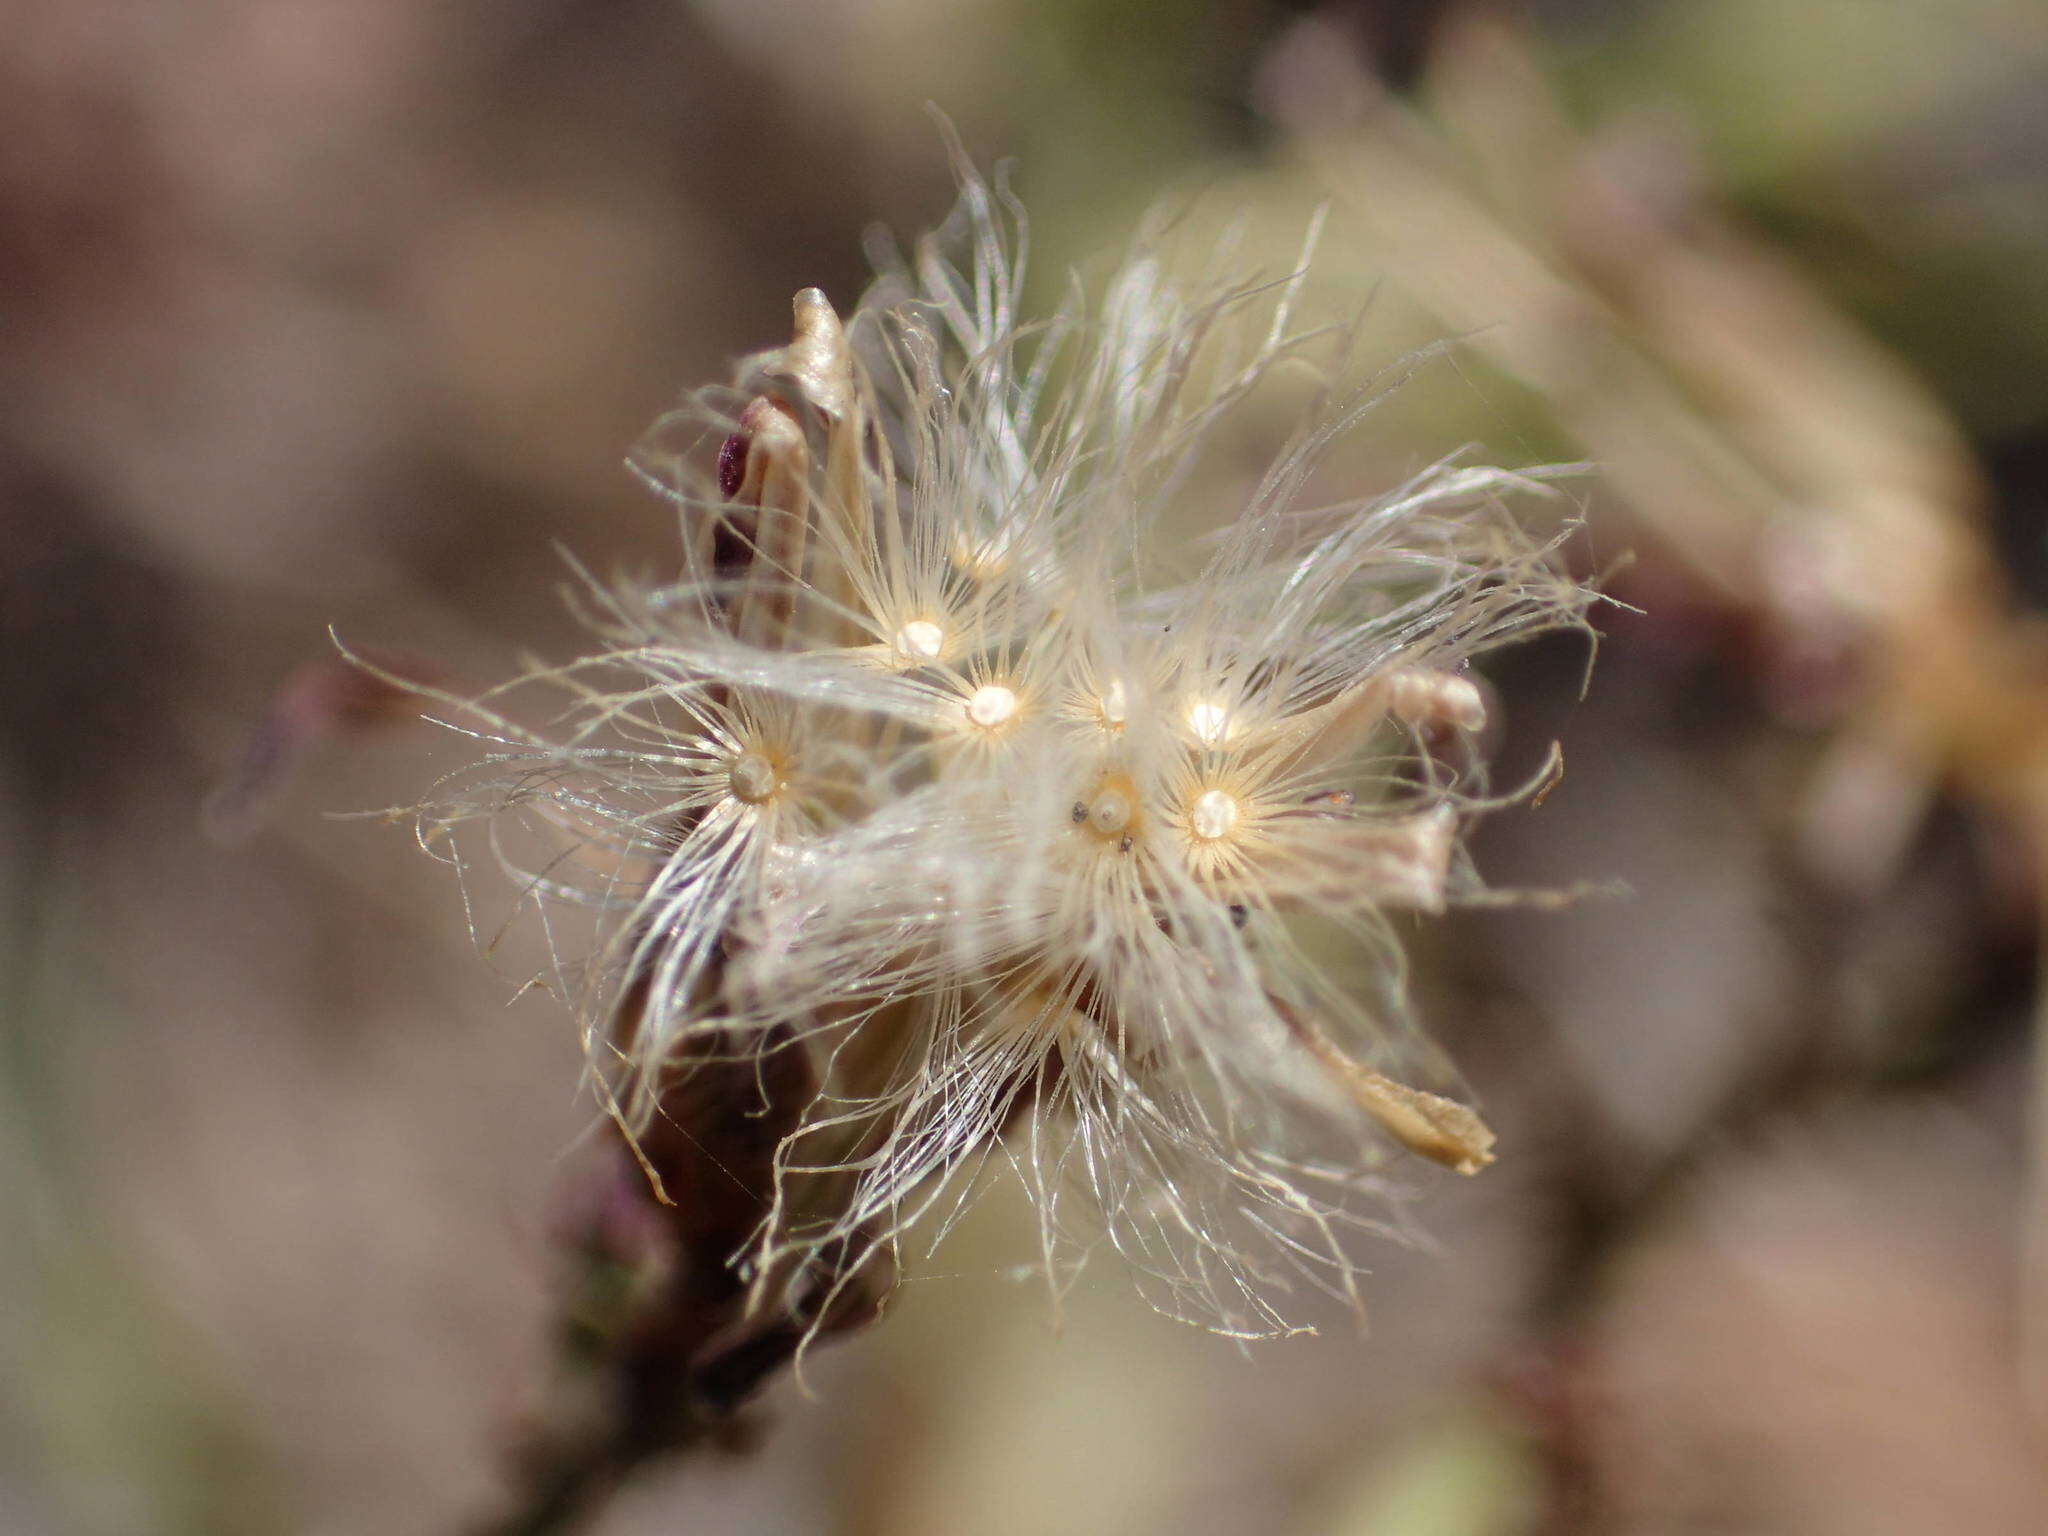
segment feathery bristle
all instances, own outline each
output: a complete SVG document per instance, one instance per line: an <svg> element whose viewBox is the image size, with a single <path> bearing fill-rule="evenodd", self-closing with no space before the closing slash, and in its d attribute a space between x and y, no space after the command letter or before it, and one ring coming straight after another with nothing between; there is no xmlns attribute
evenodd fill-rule
<svg viewBox="0 0 2048 1536"><path fill-rule="evenodd" d="M962 163L962 201L944 229L892 264L844 325L816 289L797 295L795 339L657 425L633 464L681 510L683 559L676 581L647 591L588 583L600 654L526 679L567 696L554 729L487 726L501 750L421 810L430 844L481 822L561 944L579 914L592 940L562 972L578 1000L596 1082L629 1131L648 1125L666 1085L710 1062L802 1052L809 1086L776 1155L776 1194L738 1265L761 1308L792 1311L924 1227L934 1241L984 1168L1011 1168L1034 1192L1055 1271L1107 1238L1165 1310L1236 1335L1287 1331L1284 1293L1298 1280L1354 1300L1350 1231L1374 1225L1371 1132L1468 1173L1488 1162L1491 1136L1470 1109L1396 1080L1406 1034L1392 912L1441 910L1472 878L1455 857L1459 823L1481 792L1420 745L1479 727L1485 700L1460 671L1475 654L1538 630L1582 624L1587 595L1561 574L1557 538L1527 533L1508 503L1545 488L1540 478L1445 461L1380 498L1306 507L1309 480L1376 396L1342 375L1349 333L1294 325L1302 278L1176 286L1142 239L1091 319L1076 298L1039 324L1022 322L1023 214ZM1283 361L1330 371L1308 422L1212 536L1200 570L1168 581L1201 496L1189 472L1209 430ZM1359 997L1320 972L1302 926L1333 923L1373 959L1382 983ZM539 838L532 863L512 853L517 825Z"/></svg>

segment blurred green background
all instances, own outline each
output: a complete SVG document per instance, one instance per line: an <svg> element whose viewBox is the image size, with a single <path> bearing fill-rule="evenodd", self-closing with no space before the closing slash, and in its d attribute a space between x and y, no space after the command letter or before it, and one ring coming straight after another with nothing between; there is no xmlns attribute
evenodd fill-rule
<svg viewBox="0 0 2048 1536"><path fill-rule="evenodd" d="M1593 458L1582 559L1617 599L1589 691L1581 648L1539 645L1493 665L1503 783L1562 741L1568 776L1543 804L1480 830L1480 870L1507 887L1625 880L1630 897L1462 915L1417 932L1420 1002L1502 1132L1501 1163L1474 1182L1412 1173L1432 1249L1374 1254L1370 1327L1245 1349L1152 1318L1103 1263L1061 1309L1003 1268L1029 1218L998 1199L913 1274L884 1322L770 1393L759 1448L637 1478L603 1516L601 1531L1499 1536L1573 1532L2018 1533L2048 1530L2048 1213L2036 945L2048 793L2048 264L2048 8L2034 0L1536 0L1514 3L1003 0L27 0L0 15L0 900L0 1531L34 1533L444 1532L473 1526L503 1498L505 1449L547 1385L551 1213L588 1121L571 1034L510 953L479 960L451 881L394 827L325 813L408 801L461 751L320 692L328 629L484 679L573 644L557 544L599 569L660 569L674 527L619 466L624 449L679 392L784 339L796 287L856 299L870 222L914 234L952 195L931 101L984 162L1015 157L1043 295L1117 247L1162 195L1243 225L1255 261L1284 272L1314 207L1331 205L1314 297L1356 308L1384 361L1457 337L1344 452L1360 492L1470 440L1506 464ZM263 825L230 846L207 835L199 807L268 714L301 758Z"/></svg>

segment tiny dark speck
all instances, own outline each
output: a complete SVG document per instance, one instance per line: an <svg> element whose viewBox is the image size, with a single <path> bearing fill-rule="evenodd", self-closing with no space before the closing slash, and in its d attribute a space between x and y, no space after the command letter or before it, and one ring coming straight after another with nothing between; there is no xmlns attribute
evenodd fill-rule
<svg viewBox="0 0 2048 1536"><path fill-rule="evenodd" d="M738 494L744 480L747 441L744 433L735 432L727 437L721 447L718 458L717 474L720 493L729 499Z"/></svg>

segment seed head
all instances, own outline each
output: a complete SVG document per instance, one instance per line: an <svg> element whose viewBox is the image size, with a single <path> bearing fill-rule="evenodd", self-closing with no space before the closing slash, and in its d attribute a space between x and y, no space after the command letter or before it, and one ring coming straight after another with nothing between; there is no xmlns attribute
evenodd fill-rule
<svg viewBox="0 0 2048 1536"><path fill-rule="evenodd" d="M1444 461L1380 496L1329 503L1309 495L1330 448L1378 397L1345 374L1348 330L1294 325L1302 277L1170 280L1155 238L1142 236L1092 314L1077 297L1042 321L1023 321L1024 218L1009 195L963 167L961 202L947 225L885 271L845 323L815 289L797 296L795 338L660 423L632 462L680 511L681 570L661 586L585 582L596 653L523 679L567 698L553 729L524 724L496 699L468 706L497 750L421 812L432 844L477 823L551 926L601 1093L630 1133L648 1125L668 1085L740 1059L783 1087L773 1190L752 1241L731 1256L761 1307L797 1311L917 1231L935 1242L985 1169L1014 1169L1038 1201L1047 1267L1061 1274L1106 1236L1165 1310L1240 1335L1285 1331L1281 1299L1296 1279L1353 1297L1349 1231L1372 1220L1377 1139L1471 1172L1489 1160L1490 1134L1468 1108L1398 1080L1424 1058L1406 1024L1392 914L1439 909L1476 885L1457 850L1460 823L1487 807L1463 743L1486 717L1466 662L1510 638L1582 621L1585 598L1509 508L1538 478ZM1205 506L1195 466L1212 428L1281 367L1324 380L1303 425L1239 506ZM1375 984L1341 988L1311 957L1332 928L1368 959Z"/></svg>

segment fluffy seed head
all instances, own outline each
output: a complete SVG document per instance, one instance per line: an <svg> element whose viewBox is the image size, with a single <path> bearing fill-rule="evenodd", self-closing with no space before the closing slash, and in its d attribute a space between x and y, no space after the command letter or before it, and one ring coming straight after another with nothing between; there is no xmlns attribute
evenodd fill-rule
<svg viewBox="0 0 2048 1536"><path fill-rule="evenodd" d="M1119 775L1111 775L1097 784L1087 799L1076 802L1072 819L1102 838L1119 842L1131 834L1137 815L1137 792L1128 780Z"/></svg>
<svg viewBox="0 0 2048 1536"><path fill-rule="evenodd" d="M734 797L748 805L758 805L773 797L780 778L773 764L760 752L748 751L733 759L730 771L730 782Z"/></svg>
<svg viewBox="0 0 2048 1536"><path fill-rule="evenodd" d="M1229 715L1226 707L1217 701L1206 699L1197 699L1190 702L1186 710L1187 727L1196 741L1204 746L1214 746L1222 742L1229 733Z"/></svg>
<svg viewBox="0 0 2048 1536"><path fill-rule="evenodd" d="M1486 714L1464 664L1503 640L1581 621L1586 596L1558 571L1557 530L1533 536L1509 504L1545 490L1539 478L1444 461L1382 494L1336 503L1314 477L1375 396L1345 373L1347 332L1295 324L1302 277L1170 273L1155 236L1142 237L1091 314L1077 301L1033 323L1020 316L1022 213L965 168L961 205L944 230L895 262L844 324L816 289L797 296L795 338L663 421L633 463L680 511L681 569L658 587L587 582L596 653L524 680L568 702L528 716L502 696L466 705L491 756L421 810L425 840L444 848L474 823L547 923L603 1095L631 1128L695 1073L747 1063L782 1134L755 1237L732 1256L760 1307L817 1317L820 1298L918 1231L937 1240L983 1168L1014 1168L1036 1199L1055 1272L1108 1238L1162 1309L1241 1335L1287 1330L1281 1299L1297 1280L1353 1297L1352 1231L1371 1225L1373 1136L1471 1172L1492 1140L1470 1109L1398 1079L1429 1060L1408 1029L1391 913L1437 909L1477 885L1457 850L1460 824L1487 808L1468 741ZM1325 381L1300 430L1231 507L1213 504L1218 475L1190 473L1214 427L1281 367ZM1341 988L1320 969L1321 935L1348 937L1369 983Z"/></svg>
<svg viewBox="0 0 2048 1536"><path fill-rule="evenodd" d="M917 666L935 661L942 655L945 644L945 633L943 627L932 620L919 618L907 621L895 632L894 647L897 656L905 666Z"/></svg>
<svg viewBox="0 0 2048 1536"><path fill-rule="evenodd" d="M993 731L1010 722L1017 712L1018 702L1016 694L1008 687L992 684L979 687L969 699L965 707L967 716L971 723L985 730Z"/></svg>
<svg viewBox="0 0 2048 1536"><path fill-rule="evenodd" d="M1196 798L1189 815L1190 829L1196 837L1206 841L1218 841L1227 837L1238 822L1240 811L1237 801L1222 789L1208 789Z"/></svg>
<svg viewBox="0 0 2048 1536"><path fill-rule="evenodd" d="M1123 729L1128 720L1128 698L1125 687L1121 680L1111 680L1104 688L1097 702L1098 717L1105 730L1117 731Z"/></svg>

